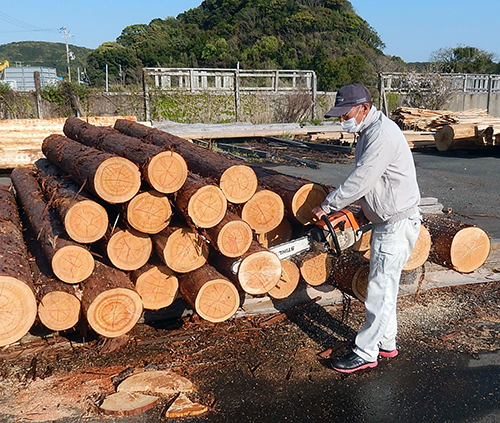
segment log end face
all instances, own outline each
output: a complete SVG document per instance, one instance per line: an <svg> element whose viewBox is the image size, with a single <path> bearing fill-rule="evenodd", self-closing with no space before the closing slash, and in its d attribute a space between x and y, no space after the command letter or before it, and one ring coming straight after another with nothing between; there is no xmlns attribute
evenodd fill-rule
<svg viewBox="0 0 500 423"><path fill-rule="evenodd" d="M275 299L283 299L287 297L293 293L297 287L300 279L300 272L298 267L293 261L289 260L281 260L282 270L282 274L280 279L277 285L268 292L269 296Z"/></svg>
<svg viewBox="0 0 500 423"><path fill-rule="evenodd" d="M300 272L305 282L312 286L318 286L326 282L331 272L332 265L332 261L330 256L326 253L312 253L308 254L300 266Z"/></svg>
<svg viewBox="0 0 500 423"><path fill-rule="evenodd" d="M224 321L232 317L236 312L240 304L240 297L237 289L232 283L224 279L213 279L205 284L199 291L195 301L195 308L197 313L204 319L214 323Z"/></svg>
<svg viewBox="0 0 500 423"><path fill-rule="evenodd" d="M487 259L491 248L491 243L487 234L482 229L472 226L460 230L453 239L450 251L451 264L455 270L461 273L469 273L481 267Z"/></svg>
<svg viewBox="0 0 500 423"><path fill-rule="evenodd" d="M228 168L221 176L219 185L228 201L235 204L242 204L249 200L256 192L258 184L258 179L253 169L245 165L236 165Z"/></svg>
<svg viewBox="0 0 500 423"><path fill-rule="evenodd" d="M39 303L38 308L38 315L42 324L52 331L61 331L69 329L73 327L77 324L79 319L81 306L80 302L75 296L63 291L52 291L43 297Z"/></svg>
<svg viewBox="0 0 500 423"><path fill-rule="evenodd" d="M284 204L282 198L275 192L268 190L261 190L256 193L243 207L241 216L243 220L247 222L254 231L258 234L266 233L276 229L284 218Z"/></svg>
<svg viewBox="0 0 500 423"><path fill-rule="evenodd" d="M100 239L105 235L109 222L106 210L99 204L91 200L85 200L74 204L65 216L64 223L65 228L69 236L75 241L81 243L92 243Z"/></svg>
<svg viewBox="0 0 500 423"><path fill-rule="evenodd" d="M137 166L127 159L120 157L111 157L100 164L94 176L93 184L97 195L104 200L110 203L115 204L123 203L133 198L139 190L141 183L141 175Z"/></svg>
<svg viewBox="0 0 500 423"><path fill-rule="evenodd" d="M155 266L142 274L137 278L135 286L137 291L141 297L144 309L155 310L170 306L177 296L179 288L179 282L173 271L166 266Z"/></svg>
<svg viewBox="0 0 500 423"><path fill-rule="evenodd" d="M137 194L127 205L127 220L134 229L147 234L156 234L168 226L172 216L172 210L168 199L163 193L152 190Z"/></svg>
<svg viewBox="0 0 500 423"><path fill-rule="evenodd" d="M64 282L71 284L75 284L81 282L89 277L93 273L95 262L90 252L81 246L77 245L68 245L57 250L52 259L51 264L53 271L57 278Z"/></svg>
<svg viewBox="0 0 500 423"><path fill-rule="evenodd" d="M180 228L171 234L166 241L163 253L164 260L168 267L174 271L180 273L186 273L197 269L203 266L206 262L208 258L209 250L208 246L204 239L198 235L195 231L187 228Z"/></svg>
<svg viewBox="0 0 500 423"><path fill-rule="evenodd" d="M219 233L217 239L217 249L224 255L231 258L239 257L247 252L252 243L253 235L252 229L247 223L242 220L238 220L230 222L223 227Z"/></svg>
<svg viewBox="0 0 500 423"><path fill-rule="evenodd" d="M293 215L299 223L305 225L314 223L313 219L312 210L314 208L321 205L326 197L327 193L326 189L321 185L313 183L309 183L304 185L294 194L291 207Z"/></svg>
<svg viewBox="0 0 500 423"><path fill-rule="evenodd" d="M107 251L108 257L114 266L122 270L129 271L138 269L145 265L152 253L153 246L151 238L147 235L132 229L119 230L113 234L107 245Z"/></svg>
<svg viewBox="0 0 500 423"><path fill-rule="evenodd" d="M421 225L419 236L416 243L414 248L407 262L403 268L403 270L412 270L417 268L423 265L427 260L429 256L431 248L431 237L429 232L427 228L423 225Z"/></svg>
<svg viewBox="0 0 500 423"><path fill-rule="evenodd" d="M188 168L186 162L180 154L170 151L165 151L154 156L148 164L148 181L154 189L164 194L173 193L180 189L186 180L188 173Z"/></svg>
<svg viewBox="0 0 500 423"><path fill-rule="evenodd" d="M243 290L251 295L262 295L267 293L276 286L280 279L282 272L280 259L272 251L259 251L249 255L241 262L238 271L238 280Z"/></svg>
<svg viewBox="0 0 500 423"><path fill-rule="evenodd" d="M195 225L201 228L212 228L222 221L227 211L227 200L220 188L213 185L208 185L201 188L189 199L188 208L188 214Z"/></svg>

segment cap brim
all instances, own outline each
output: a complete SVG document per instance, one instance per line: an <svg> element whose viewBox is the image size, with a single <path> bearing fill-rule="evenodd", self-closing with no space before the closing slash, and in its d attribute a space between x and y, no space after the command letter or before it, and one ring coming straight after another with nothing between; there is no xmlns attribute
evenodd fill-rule
<svg viewBox="0 0 500 423"><path fill-rule="evenodd" d="M331 117L339 117L349 112L353 106L337 106L339 107L334 107L328 112L325 115L326 118Z"/></svg>

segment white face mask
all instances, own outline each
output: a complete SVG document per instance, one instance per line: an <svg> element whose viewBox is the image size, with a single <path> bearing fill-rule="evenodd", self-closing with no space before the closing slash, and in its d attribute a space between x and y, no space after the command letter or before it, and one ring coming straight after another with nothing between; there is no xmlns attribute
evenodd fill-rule
<svg viewBox="0 0 500 423"><path fill-rule="evenodd" d="M364 116L363 118L359 124L357 122L357 117L362 108L362 104L360 106L357 113L356 112L356 116L341 122L342 129L347 132L350 133L355 133L359 132L362 126L364 120Z"/></svg>

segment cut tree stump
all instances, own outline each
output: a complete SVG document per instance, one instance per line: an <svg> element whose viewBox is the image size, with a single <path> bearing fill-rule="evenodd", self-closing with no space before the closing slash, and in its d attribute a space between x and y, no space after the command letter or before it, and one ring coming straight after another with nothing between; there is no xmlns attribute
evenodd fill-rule
<svg viewBox="0 0 500 423"><path fill-rule="evenodd" d="M462 273L470 273L482 266L486 260L489 254L491 246L490 240L487 234L481 229L477 227L436 215L423 215L423 223L430 232L432 243L431 254L430 252L429 259L434 262Z"/></svg>
<svg viewBox="0 0 500 423"><path fill-rule="evenodd" d="M64 282L74 284L82 281L89 277L94 268L94 260L90 252L81 245L70 240L55 212L46 203L42 190L36 179L33 170L26 168L17 168L12 171L11 178L16 190L17 195L31 226L37 237L43 252L57 278Z"/></svg>
<svg viewBox="0 0 500 423"><path fill-rule="evenodd" d="M221 322L229 319L235 314L240 304L240 297L238 291L233 283L228 280L209 264L205 264L204 266L190 273L180 276L179 281L181 294L195 312L202 318L211 322Z"/></svg>
<svg viewBox="0 0 500 423"><path fill-rule="evenodd" d="M247 252L252 242L253 234L252 230L248 223L247 223L234 213L227 212L222 221L212 228L206 229L204 232L205 237L210 241L212 246L225 256L233 258L239 257Z"/></svg>
<svg viewBox="0 0 500 423"><path fill-rule="evenodd" d="M167 307L177 298L179 285L177 277L174 272L165 265L151 264L146 264L145 266L131 273L130 277L135 284L135 288L141 297L144 309L157 310Z"/></svg>
<svg viewBox="0 0 500 423"><path fill-rule="evenodd" d="M202 266L206 263L208 256L209 250L207 242L200 236L196 230L190 228L172 227L170 226L158 234L153 235L154 246L157 253L168 267L174 271L180 273L185 273L193 271Z"/></svg>
<svg viewBox="0 0 500 423"><path fill-rule="evenodd" d="M124 272L97 261L95 270L91 276L81 284L82 290L82 299L81 297L82 310L90 327L98 334L110 338L115 338L124 335L134 327L141 316L143 309L141 298L134 287L127 275Z"/></svg>
<svg viewBox="0 0 500 423"><path fill-rule="evenodd" d="M172 151L165 151L165 148L143 142L136 138L125 135L111 128L95 126L75 117L71 117L66 120L63 130L66 136L85 145L123 157L138 165L145 180L156 190L163 193L172 193L177 191L183 184L187 176L188 171L186 162L180 155Z"/></svg>
<svg viewBox="0 0 500 423"><path fill-rule="evenodd" d="M277 228L283 219L285 211L283 201L277 193L266 189L262 189L256 193L253 197L244 204L242 208L241 215L242 219L249 224L252 229L258 234L267 233Z"/></svg>
<svg viewBox="0 0 500 423"><path fill-rule="evenodd" d="M13 194L8 186L0 184L0 346L6 346L19 340L27 333L35 321L37 310L35 292L29 265L27 249L23 237L23 233L16 202Z"/></svg>
<svg viewBox="0 0 500 423"><path fill-rule="evenodd" d="M75 241L81 243L92 243L98 240L104 236L108 227L108 216L104 207L81 193L81 187L71 182L64 178L64 173L56 166L46 159L39 159L35 164L35 170L37 178L44 192L46 199L49 203L57 212L69 236Z"/></svg>
<svg viewBox="0 0 500 423"><path fill-rule="evenodd" d="M105 414L114 415L119 415L123 416L128 415L133 415L142 413L152 408L159 403L160 397L153 396L134 392L121 391L107 396L99 407Z"/></svg>
<svg viewBox="0 0 500 423"><path fill-rule="evenodd" d="M182 188L176 193L174 201L181 214L189 221L199 228L210 228L215 226L222 220L226 213L227 209L227 200L220 188L209 183L205 178L190 172Z"/></svg>
<svg viewBox="0 0 500 423"><path fill-rule="evenodd" d="M162 131L139 124L129 125L130 121L119 119L115 122L114 128L127 135L142 139L142 141L173 150L181 155L186 161L191 172L198 174L204 177L213 178L217 181L228 201L238 204L246 203L254 194L258 186L257 178L253 170L248 166L242 165L236 160L227 158L215 152L196 145L184 139Z"/></svg>
<svg viewBox="0 0 500 423"><path fill-rule="evenodd" d="M134 229L147 234L156 234L168 226L172 216L172 211L169 200L164 194L154 190L150 190L138 194L125 205L125 215L128 222Z"/></svg>
<svg viewBox="0 0 500 423"><path fill-rule="evenodd" d="M48 159L59 167L75 181L94 194L105 201L113 204L126 202L133 198L139 190L141 183L141 175L137 165L127 159L84 145L61 135L51 135L42 142L42 151Z"/></svg>
<svg viewBox="0 0 500 423"><path fill-rule="evenodd" d="M123 380L117 387L117 392L144 392L167 396L180 393L193 392L195 389L191 381L186 378L175 373L169 370L153 370L137 373Z"/></svg>
<svg viewBox="0 0 500 423"><path fill-rule="evenodd" d="M152 240L149 235L130 228L125 229L117 229L109 238L106 243L106 252L109 259L113 265L119 269L127 271L137 270L145 265L151 256L153 245Z"/></svg>
<svg viewBox="0 0 500 423"><path fill-rule="evenodd" d="M186 395L181 393L170 406L166 412L164 417L171 418L176 418L194 416L202 414L208 411L207 407L201 404L192 402Z"/></svg>
<svg viewBox="0 0 500 423"><path fill-rule="evenodd" d="M318 286L326 282L330 275L332 267L332 256L327 253L310 252L305 255L303 260L300 265L300 274L306 283L312 286Z"/></svg>
<svg viewBox="0 0 500 423"><path fill-rule="evenodd" d="M268 295L275 299L283 299L289 296L294 292L298 285L300 278L300 271L297 265L293 261L289 260L281 260L282 272L281 277L277 285L268 292Z"/></svg>

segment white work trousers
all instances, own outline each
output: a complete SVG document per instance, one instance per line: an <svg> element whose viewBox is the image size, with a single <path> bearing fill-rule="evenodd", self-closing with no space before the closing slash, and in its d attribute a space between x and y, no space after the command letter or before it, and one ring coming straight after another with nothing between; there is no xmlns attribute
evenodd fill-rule
<svg viewBox="0 0 500 423"><path fill-rule="evenodd" d="M358 333L355 342L354 352L367 361L373 362L378 359L379 349L391 351L396 349L396 341L397 325L396 308L399 285L402 270L412 252L419 235L421 223L420 213L394 223L389 223L374 224L372 229L370 253L370 270L365 301L366 321Z"/></svg>

